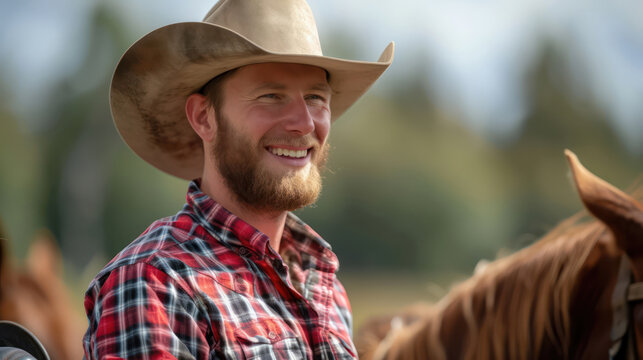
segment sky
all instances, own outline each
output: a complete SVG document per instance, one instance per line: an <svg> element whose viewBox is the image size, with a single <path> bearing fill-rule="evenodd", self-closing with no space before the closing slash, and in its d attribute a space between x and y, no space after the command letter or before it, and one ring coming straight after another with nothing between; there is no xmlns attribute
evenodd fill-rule
<svg viewBox="0 0 643 360"><path fill-rule="evenodd" d="M543 37L564 43L569 50L568 66L580 91L585 91L607 110L627 145L636 152L643 153L643 25L638 14L643 14L643 2L636 0L568 0L563 2L551 0L405 0L377 2L364 0L308 0L317 20L323 47L326 38L345 30L357 43L360 60L375 60L390 40L396 42L396 58L393 65L372 90L384 92L397 79L408 78L407 70L425 66L426 85L443 106L461 117L465 123L483 134L499 138L510 137L519 130L526 112L521 80ZM200 20L213 3L201 0L22 0L0 2L0 75L10 83L6 97L23 117L26 127L38 128L38 108L29 101L35 96L46 95L52 84L71 73L80 65L87 32L90 10L99 3L111 6L121 14L136 38L158 27L175 22ZM419 64L418 54L428 54L430 61ZM110 64L105 62L105 71L112 72Z"/></svg>

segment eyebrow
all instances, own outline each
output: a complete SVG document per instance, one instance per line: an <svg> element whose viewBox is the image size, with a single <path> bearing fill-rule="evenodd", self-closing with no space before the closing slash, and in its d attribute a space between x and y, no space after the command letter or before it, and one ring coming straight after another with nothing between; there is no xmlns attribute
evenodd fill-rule
<svg viewBox="0 0 643 360"><path fill-rule="evenodd" d="M283 90L287 88L286 85L280 83L274 82L265 82L254 88L254 91L271 90ZM310 86L309 90L316 90L323 91L332 92L331 87L326 83L319 82Z"/></svg>
<svg viewBox="0 0 643 360"><path fill-rule="evenodd" d="M332 90L329 84L325 83L317 83L310 87L311 90L318 90L323 91L332 92Z"/></svg>
<svg viewBox="0 0 643 360"><path fill-rule="evenodd" d="M282 84L274 82L264 82L254 88L254 91L269 90L267 89L274 90L282 90L286 88L286 86Z"/></svg>

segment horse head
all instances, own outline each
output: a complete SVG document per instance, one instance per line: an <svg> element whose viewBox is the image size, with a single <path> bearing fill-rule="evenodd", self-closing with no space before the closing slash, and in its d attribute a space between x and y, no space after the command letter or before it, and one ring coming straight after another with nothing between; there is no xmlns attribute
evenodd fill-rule
<svg viewBox="0 0 643 360"><path fill-rule="evenodd" d="M643 355L643 290L643 233L643 206L634 198L596 176L585 168L571 151L566 151L566 155L570 165L577 190L584 205L589 212L607 226L611 233L611 243L607 244L617 248L619 253L623 255L621 268L612 292L612 331L610 335L612 341L611 356L616 357L620 354L632 354L636 351L639 355ZM586 282L578 282L589 287L591 279Z"/></svg>
<svg viewBox="0 0 643 360"><path fill-rule="evenodd" d="M643 209L636 200L587 171L572 152L566 152L578 191L585 206L598 221L583 221L582 213L564 221L533 245L488 264L466 281L456 286L437 304L407 310L393 321L380 319L362 327L356 341L361 359L525 359L614 359L634 352L633 344L637 343L641 354L643 328L643 306L638 306L637 289L629 284L640 281L643 274Z"/></svg>

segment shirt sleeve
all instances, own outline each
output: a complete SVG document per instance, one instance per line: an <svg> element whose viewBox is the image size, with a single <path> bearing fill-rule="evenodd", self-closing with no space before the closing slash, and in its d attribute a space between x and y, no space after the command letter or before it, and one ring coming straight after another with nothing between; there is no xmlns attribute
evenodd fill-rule
<svg viewBox="0 0 643 360"><path fill-rule="evenodd" d="M88 359L208 359L210 348L206 335L209 327L199 314L199 309L192 297L167 274L148 264L138 263L114 269L100 286L96 285L86 294L85 305L89 322L89 327L84 339L85 355Z"/></svg>

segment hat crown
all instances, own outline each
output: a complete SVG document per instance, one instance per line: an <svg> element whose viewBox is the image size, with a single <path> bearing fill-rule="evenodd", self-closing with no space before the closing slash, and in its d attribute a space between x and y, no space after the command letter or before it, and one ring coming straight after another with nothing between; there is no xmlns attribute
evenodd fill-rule
<svg viewBox="0 0 643 360"><path fill-rule="evenodd" d="M282 53L323 56L315 20L312 12L305 0L221 0L208 12L203 21L229 29L243 36L264 49L276 53Z"/></svg>

